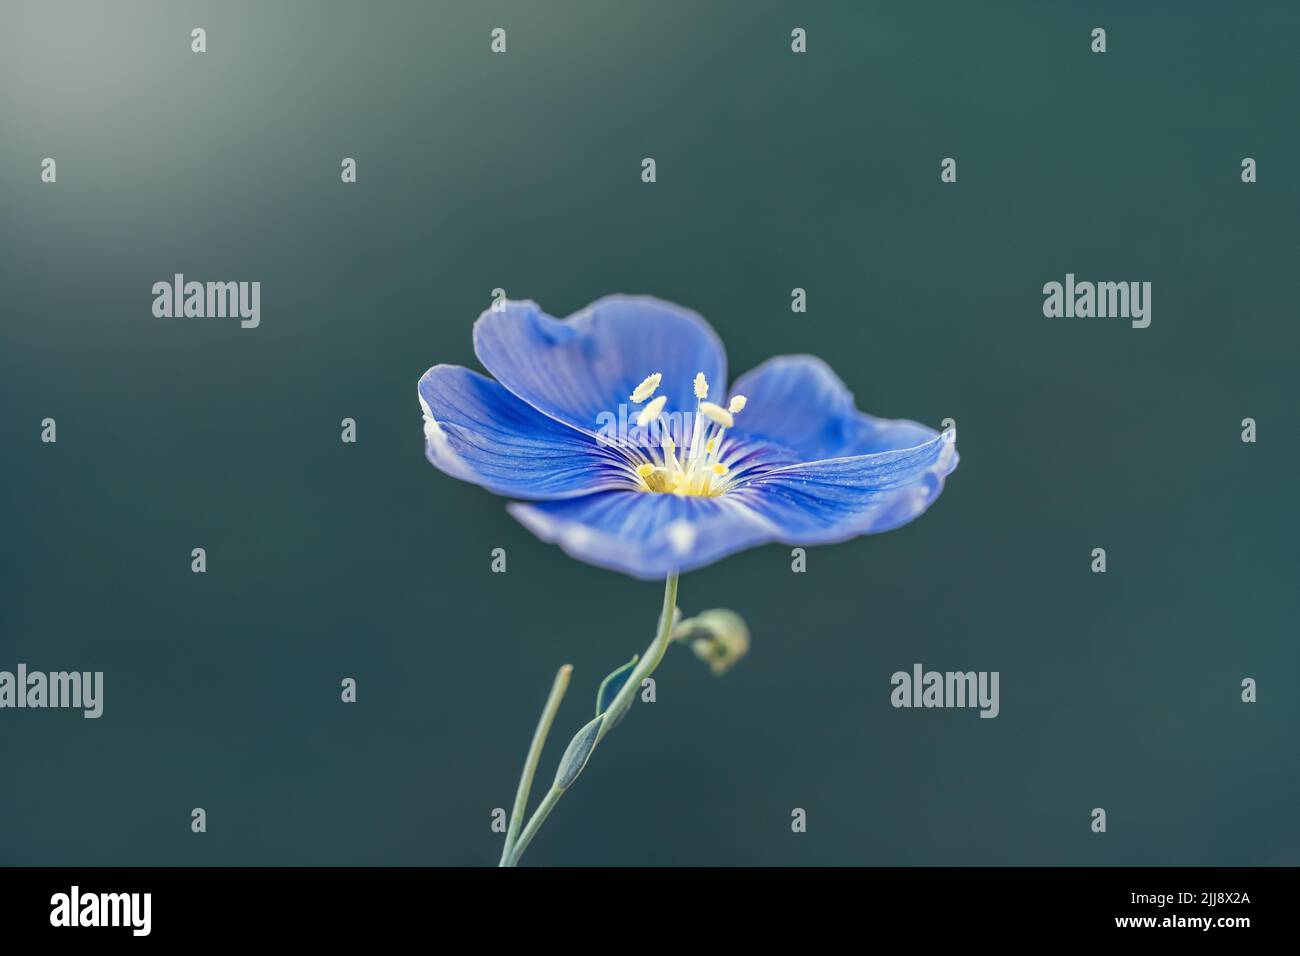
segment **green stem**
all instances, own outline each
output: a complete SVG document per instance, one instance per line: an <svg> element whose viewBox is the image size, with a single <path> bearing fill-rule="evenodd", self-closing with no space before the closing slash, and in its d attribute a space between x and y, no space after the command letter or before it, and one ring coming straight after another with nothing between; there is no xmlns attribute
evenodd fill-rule
<svg viewBox="0 0 1300 956"><path fill-rule="evenodd" d="M566 664L558 670L530 745L518 787L508 827L500 864L504 865L516 840L525 813L533 779L549 731L569 683L573 666Z"/></svg>
<svg viewBox="0 0 1300 956"><path fill-rule="evenodd" d="M520 858L555 806L565 791L553 786L546 795L523 831L518 841L512 848L508 858L499 865L507 867L516 867Z"/></svg>
<svg viewBox="0 0 1300 956"><path fill-rule="evenodd" d="M674 572L667 577L661 614L657 634L607 710L596 736L596 745L628 710L640 688L642 681L657 668L672 640L678 581L678 574ZM514 867L566 790L553 785L515 842L511 843L508 835L506 851L499 866Z"/></svg>
<svg viewBox="0 0 1300 956"><path fill-rule="evenodd" d="M618 722L630 707L641 688L642 681L654 671L662 660L668 647L672 642L678 584L678 572L671 572L666 580L663 603L657 635L647 649L615 698L606 711L606 716L597 734L597 744Z"/></svg>

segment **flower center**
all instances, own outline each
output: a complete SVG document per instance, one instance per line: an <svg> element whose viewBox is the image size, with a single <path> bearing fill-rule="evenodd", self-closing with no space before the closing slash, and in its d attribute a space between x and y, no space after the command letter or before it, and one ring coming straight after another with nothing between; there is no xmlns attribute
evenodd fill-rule
<svg viewBox="0 0 1300 956"><path fill-rule="evenodd" d="M639 428L651 428L652 436L657 434L658 442L639 452L642 460L631 465L639 490L647 492L709 497L721 495L734 483L726 460L729 446L724 437L727 429L734 426L734 416L744 409L747 399L741 395L733 396L726 408L708 401L709 387L704 373L700 371L694 378L694 393L697 403L691 418L689 444L680 448L674 440L664 416L667 395L654 396L663 376L655 372L640 383L629 398L632 403L642 406L636 421Z"/></svg>

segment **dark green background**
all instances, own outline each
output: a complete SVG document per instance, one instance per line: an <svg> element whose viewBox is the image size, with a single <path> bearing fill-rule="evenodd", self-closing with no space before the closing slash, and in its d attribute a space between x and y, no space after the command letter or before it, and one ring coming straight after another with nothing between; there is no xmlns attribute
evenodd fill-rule
<svg viewBox="0 0 1300 956"><path fill-rule="evenodd" d="M658 673L658 703L638 706L598 753L524 859L529 864L1270 864L1300 862L1296 504L1296 62L1300 9L1294 3L1188 4L766 3L6 3L0 39L0 477L0 668L104 670L105 715L0 710L0 862L14 864L494 864L490 810L509 806L529 735L556 666L572 661L577 673L540 775L548 780L565 738L589 717L597 682L649 640L661 589L571 561L515 524L501 500L426 465L415 381L435 362L474 363L469 328L496 286L562 316L609 292L651 293L701 311L725 338L734 375L779 352L823 355L873 413L959 424L962 463L931 512L900 531L810 551L806 575L791 574L788 548L755 549L682 579L682 609L733 606L753 625L753 653L721 681L679 649ZM1001 671L1001 716L891 709L889 675L912 665ZM262 281L262 324L152 318L150 286L172 276ZM1070 270L1082 279L1152 281L1153 324L1043 318L1041 286ZM1239 182L1241 157L1259 160L1259 184ZM1108 28L1109 53L1089 52L1091 27ZM339 183L341 157L358 159L359 183ZM1091 548L1108 549L1109 574L1089 573ZM958 184L938 182L942 157L958 158ZM359 421L358 445L338 441L343 416ZM358 704L338 701L343 676L359 680ZM508 28L508 54L488 52L494 26ZM1259 420L1258 444L1238 440L1243 416ZM508 549L509 573L488 572L493 547ZM793 26L808 29L808 54L789 52ZM58 419L58 444L39 443L43 417ZM1244 676L1259 680L1259 703L1239 702ZM189 52L193 26L208 29L208 53ZM58 184L38 181L44 156L57 158ZM808 289L807 315L789 312L794 286ZM643 156L657 158L658 183L639 182ZM189 832L194 806L207 808L209 833ZM1089 832L1095 806L1108 809L1109 833ZM208 574L189 572L195 546L208 549ZM807 809L808 833L790 832L791 808Z"/></svg>

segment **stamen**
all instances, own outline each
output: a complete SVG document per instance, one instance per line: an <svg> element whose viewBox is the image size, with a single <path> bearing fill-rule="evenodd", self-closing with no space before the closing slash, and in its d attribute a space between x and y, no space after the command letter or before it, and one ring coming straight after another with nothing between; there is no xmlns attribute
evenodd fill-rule
<svg viewBox="0 0 1300 956"><path fill-rule="evenodd" d="M652 401L642 409L637 418L637 426L643 428L660 415L666 403L667 399L667 395L662 395Z"/></svg>
<svg viewBox="0 0 1300 956"><path fill-rule="evenodd" d="M734 426L734 419L728 410L710 402L701 402L699 408L699 412L715 423L725 428L729 428Z"/></svg>
<svg viewBox="0 0 1300 956"><path fill-rule="evenodd" d="M692 463L701 457L700 451L704 420L697 412L693 417L694 419L688 454L689 463Z"/></svg>
<svg viewBox="0 0 1300 956"><path fill-rule="evenodd" d="M630 396L630 401L639 404L652 396L657 390L662 379L662 373L657 372L646 377L636 388Z"/></svg>
<svg viewBox="0 0 1300 956"><path fill-rule="evenodd" d="M640 383L629 398L635 403L647 402L636 417L636 426L645 428L653 423L659 425L657 435L663 458L651 447L645 450L642 463L633 467L640 488L647 492L711 497L723 494L733 485L730 467L721 461L728 447L724 440L726 430L735 426L734 415L746 408L747 398L743 395L732 395L726 407L707 401L709 386L706 376L701 372L694 377L693 389L697 404L689 446L678 447L663 416L667 402L667 395L654 396L662 383L662 373L654 373Z"/></svg>
<svg viewBox="0 0 1300 956"><path fill-rule="evenodd" d="M669 470L674 472L680 469L675 453L676 449L676 444L665 427L663 431L662 442L665 452L665 457Z"/></svg>

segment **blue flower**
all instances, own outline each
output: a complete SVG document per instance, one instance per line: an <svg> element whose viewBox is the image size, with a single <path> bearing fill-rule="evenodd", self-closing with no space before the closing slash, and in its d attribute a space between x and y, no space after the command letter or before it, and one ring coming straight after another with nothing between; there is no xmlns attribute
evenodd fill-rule
<svg viewBox="0 0 1300 956"><path fill-rule="evenodd" d="M544 314L534 302L505 302L483 313L474 326L475 352L495 381L463 367L442 364L428 370L418 384L429 461L446 473L517 500L508 511L540 538L587 562L647 579L700 567L742 549L770 542L814 546L893 529L920 515L937 498L958 460L954 437L911 421L879 419L856 410L851 393L825 363L812 356L777 356L744 375L726 392L726 359L721 341L705 320L688 310L649 297L609 296L563 321Z"/></svg>

